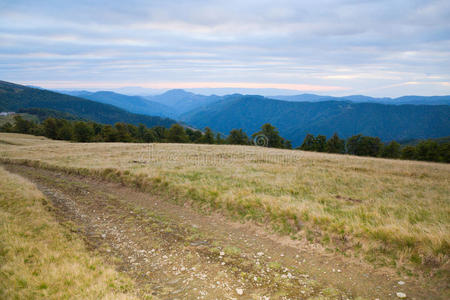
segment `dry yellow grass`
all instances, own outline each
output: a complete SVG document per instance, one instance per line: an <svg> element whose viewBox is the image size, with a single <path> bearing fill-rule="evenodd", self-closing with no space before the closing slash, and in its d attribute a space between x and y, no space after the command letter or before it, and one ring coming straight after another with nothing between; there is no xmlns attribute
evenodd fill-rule
<svg viewBox="0 0 450 300"><path fill-rule="evenodd" d="M114 180L118 180L163 194L180 202L190 202L199 207L218 209L228 214L269 224L279 231L288 233L295 238L304 238L320 242L332 250L344 251L364 257L379 264L400 266L413 265L442 271L448 269L448 256L450 252L450 165L434 163L381 159L240 146L219 145L157 144L153 145L113 143L85 144L52 141L21 135L1 134L0 154L2 158L39 162L45 166L99 175ZM23 144L18 146L7 143Z"/></svg>
<svg viewBox="0 0 450 300"><path fill-rule="evenodd" d="M132 282L124 276L119 274L115 270L105 266L99 258L93 257L87 252L82 241L56 222L46 208L45 197L29 182L0 168L0 299L131 299L135 297L127 292L132 288Z"/></svg>

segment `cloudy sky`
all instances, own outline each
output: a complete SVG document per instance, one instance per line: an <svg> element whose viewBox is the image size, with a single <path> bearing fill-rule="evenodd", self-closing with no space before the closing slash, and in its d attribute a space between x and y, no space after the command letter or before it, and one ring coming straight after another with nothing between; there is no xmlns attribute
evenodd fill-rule
<svg viewBox="0 0 450 300"><path fill-rule="evenodd" d="M0 0L0 80L58 89L110 89L131 86L160 89L177 88L277 88L332 95L364 94L373 96L428 95L450 94L450 1L380 0L318 0L314 1L288 0L227 0L223 1L183 0L105 0L47 1Z"/></svg>

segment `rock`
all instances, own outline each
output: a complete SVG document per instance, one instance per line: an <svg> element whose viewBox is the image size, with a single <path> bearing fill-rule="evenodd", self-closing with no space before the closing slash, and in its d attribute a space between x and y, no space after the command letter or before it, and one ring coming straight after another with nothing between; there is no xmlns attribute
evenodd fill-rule
<svg viewBox="0 0 450 300"><path fill-rule="evenodd" d="M257 255L259 256L263 256L265 254L262 252L258 252Z"/></svg>
<svg viewBox="0 0 450 300"><path fill-rule="evenodd" d="M106 234L101 234L101 236L104 240L106 238Z"/></svg>
<svg viewBox="0 0 450 300"><path fill-rule="evenodd" d="M399 281L398 284L400 285L404 285L406 283L403 281Z"/></svg>
<svg viewBox="0 0 450 300"><path fill-rule="evenodd" d="M239 288L236 288L236 293L239 295L243 295L244 292L243 289Z"/></svg>
<svg viewBox="0 0 450 300"><path fill-rule="evenodd" d="M397 297L402 299L406 298L406 294L402 292L397 292L396 295Z"/></svg>
<svg viewBox="0 0 450 300"><path fill-rule="evenodd" d="M222 251L221 253L220 251L220 256L224 256L225 254L226 253Z"/></svg>

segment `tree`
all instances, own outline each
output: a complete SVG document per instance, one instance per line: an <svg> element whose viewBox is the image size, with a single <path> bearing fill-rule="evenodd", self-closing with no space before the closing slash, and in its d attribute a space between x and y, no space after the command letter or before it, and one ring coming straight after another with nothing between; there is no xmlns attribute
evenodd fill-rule
<svg viewBox="0 0 450 300"><path fill-rule="evenodd" d="M185 143L189 142L189 138L186 133L184 129L180 124L177 123L172 125L168 132L167 138L168 142L175 143Z"/></svg>
<svg viewBox="0 0 450 300"><path fill-rule="evenodd" d="M249 143L248 137L246 133L241 129L232 129L229 134L226 140L226 141L229 144L242 145L248 145Z"/></svg>
<svg viewBox="0 0 450 300"><path fill-rule="evenodd" d="M56 119L52 118L47 118L42 124L44 128L44 132L45 136L51 139L57 139L58 135L58 128L57 124Z"/></svg>
<svg viewBox="0 0 450 300"><path fill-rule="evenodd" d="M302 144L299 148L302 150L309 151L314 151L315 143L315 139L313 135L311 134L307 134Z"/></svg>
<svg viewBox="0 0 450 300"><path fill-rule="evenodd" d="M355 136L350 137L347 142L347 150L349 154L357 155L362 156L374 156L374 157L378 156L382 147L381 140L377 137L373 137L363 136L360 134Z"/></svg>
<svg viewBox="0 0 450 300"><path fill-rule="evenodd" d="M214 135L212 131L209 127L206 127L204 132L201 138L200 139L200 143L209 144L214 144L215 142Z"/></svg>
<svg viewBox="0 0 450 300"><path fill-rule="evenodd" d="M274 148L284 148L285 144L284 143L284 139L280 136L278 131L277 128L268 123L267 123L263 125L262 124L261 131L254 133L252 136L253 139L257 138L261 136L264 136L265 142L268 144L264 146L266 146Z"/></svg>
<svg viewBox="0 0 450 300"><path fill-rule="evenodd" d="M326 146L326 151L330 153L337 153L341 154L345 153L345 141L342 139L340 139L337 133L334 133L332 137L327 141Z"/></svg>
<svg viewBox="0 0 450 300"><path fill-rule="evenodd" d="M106 125L104 126L103 126L101 134L103 138L103 141L108 142L117 142L119 138L118 139L118 134L116 129L112 126L110 125Z"/></svg>
<svg viewBox="0 0 450 300"><path fill-rule="evenodd" d="M74 137L77 142L89 142L91 141L93 136L94 136L94 129L85 122L81 121L75 123L74 128Z"/></svg>
<svg viewBox="0 0 450 300"><path fill-rule="evenodd" d="M383 147L381 153L381 157L388 158L400 158L401 154L401 148L400 144L395 141L391 141L389 144Z"/></svg>
<svg viewBox="0 0 450 300"><path fill-rule="evenodd" d="M403 148L401 152L401 157L402 159L413 160L417 159L417 156L416 147L412 146L407 146Z"/></svg>
<svg viewBox="0 0 450 300"><path fill-rule="evenodd" d="M187 134L189 138L192 143L196 143L199 142L202 136L202 132L198 130L194 130L190 128L186 128L186 134Z"/></svg>
<svg viewBox="0 0 450 300"><path fill-rule="evenodd" d="M117 138L119 142L130 142L131 140L131 138L130 133L129 133L127 124L123 123L116 123L114 126L117 132Z"/></svg>
<svg viewBox="0 0 450 300"><path fill-rule="evenodd" d="M318 135L314 140L314 151L323 152L325 152L326 148L326 137L322 135Z"/></svg>
<svg viewBox="0 0 450 300"><path fill-rule="evenodd" d="M429 140L425 141L423 141L419 143L416 147L417 158L418 160L431 161L439 161L439 147L438 145L435 141Z"/></svg>
<svg viewBox="0 0 450 300"><path fill-rule="evenodd" d="M58 127L57 134L57 139L64 140L72 140L74 134L73 133L73 128L70 122L68 122L64 120L65 121L59 129Z"/></svg>
<svg viewBox="0 0 450 300"><path fill-rule="evenodd" d="M15 125L14 126L14 131L20 133L25 133L23 134L29 133L34 126L35 128L35 124L32 122L24 119L19 115L15 115L17 116L14 116Z"/></svg>

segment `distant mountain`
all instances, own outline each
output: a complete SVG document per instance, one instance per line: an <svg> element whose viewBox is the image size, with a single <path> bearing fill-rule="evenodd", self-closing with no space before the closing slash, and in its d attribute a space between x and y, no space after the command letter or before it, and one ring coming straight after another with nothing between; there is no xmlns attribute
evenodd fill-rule
<svg viewBox="0 0 450 300"><path fill-rule="evenodd" d="M176 121L166 118L148 116L129 112L114 106L72 96L41 89L32 88L3 81L0 81L0 111L17 111L21 109L32 108L42 108L55 110L68 113L80 118L94 121L106 124L113 124L117 122L123 122L137 125L141 123L149 127L158 126L163 126L168 127L177 122Z"/></svg>
<svg viewBox="0 0 450 300"><path fill-rule="evenodd" d="M174 114L178 116L189 111L214 103L222 99L221 97L216 95L208 96L196 94L179 89L173 89L175 90L170 90L160 95L152 96L147 96L146 99L155 102L168 106L172 108Z"/></svg>
<svg viewBox="0 0 450 300"><path fill-rule="evenodd" d="M341 97L325 96L318 95L312 94L299 94L301 95L285 96L273 96L269 98L280 100L295 102L306 102L335 101L350 101L356 103L376 103L383 104L400 105L404 104L423 105L450 105L450 95L446 96L405 96L397 98L391 98L387 97L383 98L377 98L361 95L354 95Z"/></svg>
<svg viewBox="0 0 450 300"><path fill-rule="evenodd" d="M112 92L108 91L91 92L85 91L65 91L64 94L68 94L74 96L95 101L101 103L110 104L134 113L143 114L152 116L173 117L175 116L173 109L166 105L153 101L152 101L140 96L130 96Z"/></svg>
<svg viewBox="0 0 450 300"><path fill-rule="evenodd" d="M199 128L209 127L214 130L226 134L232 129L241 128L249 134L256 132L265 123L270 123L278 128L282 136L292 141L294 146L301 144L307 133L322 134L329 137L335 132L345 138L357 134L380 137L383 141L432 138L450 135L450 105L388 105L372 103L355 103L348 101L294 102L282 101L256 96L230 95L217 102L197 109L180 116L183 121Z"/></svg>

